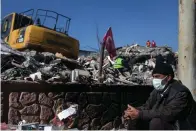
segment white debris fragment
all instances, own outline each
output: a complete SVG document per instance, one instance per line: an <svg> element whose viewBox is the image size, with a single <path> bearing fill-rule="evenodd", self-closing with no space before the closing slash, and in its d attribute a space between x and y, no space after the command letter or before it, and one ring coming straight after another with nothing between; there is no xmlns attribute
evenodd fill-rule
<svg viewBox="0 0 196 131"><path fill-rule="evenodd" d="M112 66L115 62L111 60L110 56L107 56L108 60L112 63Z"/></svg>
<svg viewBox="0 0 196 131"><path fill-rule="evenodd" d="M72 105L68 108L64 110L57 115L60 120L66 119L68 117L77 113L78 106L79 105L75 104L73 105Z"/></svg>
<svg viewBox="0 0 196 131"><path fill-rule="evenodd" d="M38 80L42 80L42 73L41 72L37 72L33 74L29 74L31 75L29 77L34 81Z"/></svg>

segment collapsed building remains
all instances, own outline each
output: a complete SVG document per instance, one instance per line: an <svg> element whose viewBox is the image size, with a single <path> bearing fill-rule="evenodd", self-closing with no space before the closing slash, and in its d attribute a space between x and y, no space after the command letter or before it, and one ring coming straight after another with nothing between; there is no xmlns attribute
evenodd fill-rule
<svg viewBox="0 0 196 131"><path fill-rule="evenodd" d="M86 57L81 56L76 60L66 58L60 54L55 54L47 52L39 52L32 50L18 51L11 49L8 45L1 41L1 80L23 80L41 82L39 81L50 83L56 82L59 83L76 82L89 84L98 83L99 59L99 53ZM143 85L151 85L151 74L152 70L155 65L155 59L161 56L167 63L171 64L176 73L177 56L170 48L166 47L159 47L151 48L134 44L117 49L117 54L122 56L128 63L131 69L131 74L125 72L126 75L122 75L121 73L117 73L112 67L112 63L111 59L107 56L107 52L105 52L104 62L103 69L103 83L108 84L120 84Z"/></svg>

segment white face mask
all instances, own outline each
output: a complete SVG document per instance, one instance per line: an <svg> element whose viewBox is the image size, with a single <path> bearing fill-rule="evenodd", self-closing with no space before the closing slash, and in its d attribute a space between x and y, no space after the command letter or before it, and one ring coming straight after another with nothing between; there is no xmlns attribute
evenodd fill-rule
<svg viewBox="0 0 196 131"><path fill-rule="evenodd" d="M156 90L160 90L159 91L164 89L167 83L163 84L163 81L166 79L167 75L165 78L161 79L154 78L152 82L153 82L153 85Z"/></svg>

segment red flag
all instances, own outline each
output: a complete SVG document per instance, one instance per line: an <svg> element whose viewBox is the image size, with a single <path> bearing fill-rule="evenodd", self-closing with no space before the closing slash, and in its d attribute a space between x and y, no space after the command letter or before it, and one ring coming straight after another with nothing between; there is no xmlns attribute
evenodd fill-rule
<svg viewBox="0 0 196 131"><path fill-rule="evenodd" d="M103 42L104 46L108 52L111 58L115 57L116 55L116 50L113 38L112 30L111 27L110 27L105 35L103 39Z"/></svg>

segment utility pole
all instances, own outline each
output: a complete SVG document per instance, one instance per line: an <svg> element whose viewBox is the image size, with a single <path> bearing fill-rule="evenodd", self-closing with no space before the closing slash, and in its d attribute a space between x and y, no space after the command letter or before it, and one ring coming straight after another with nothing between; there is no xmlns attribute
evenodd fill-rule
<svg viewBox="0 0 196 131"><path fill-rule="evenodd" d="M195 27L196 29L195 22L196 18L195 14L195 1L193 0L179 0L179 34L178 43L179 47L178 52L178 76L182 83L188 87L192 94L195 101L196 101L196 32Z"/></svg>

